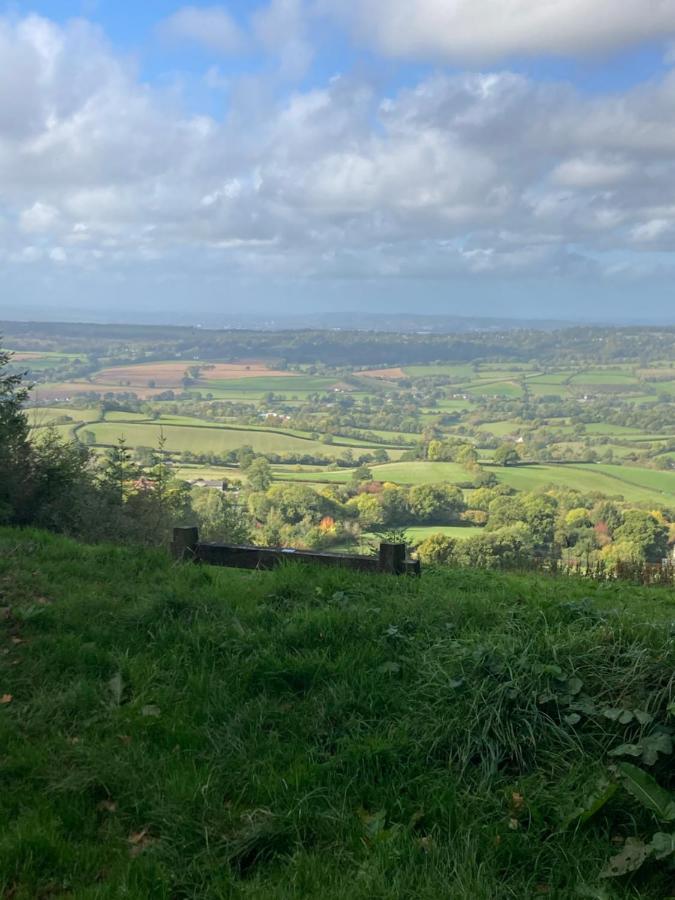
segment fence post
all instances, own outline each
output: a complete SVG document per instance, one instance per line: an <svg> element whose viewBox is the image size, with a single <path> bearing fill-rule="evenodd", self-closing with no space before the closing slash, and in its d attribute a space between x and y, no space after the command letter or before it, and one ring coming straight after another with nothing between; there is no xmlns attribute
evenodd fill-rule
<svg viewBox="0 0 675 900"><path fill-rule="evenodd" d="M379 550L379 566L381 571L392 574L399 575L404 574L406 570L406 547L405 543L381 543Z"/></svg>
<svg viewBox="0 0 675 900"><path fill-rule="evenodd" d="M195 554L197 545L199 541L199 527L191 526L189 527L177 527L173 529L173 541L171 544L171 553L174 559L179 560L188 560L193 559Z"/></svg>

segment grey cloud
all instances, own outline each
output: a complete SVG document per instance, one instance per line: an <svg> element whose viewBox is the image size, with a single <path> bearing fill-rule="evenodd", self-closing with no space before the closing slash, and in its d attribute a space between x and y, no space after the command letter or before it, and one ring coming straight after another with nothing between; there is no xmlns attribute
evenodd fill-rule
<svg viewBox="0 0 675 900"><path fill-rule="evenodd" d="M408 0L317 0L317 8L340 19L363 41L389 56L482 64L516 56L549 54L565 56L575 56L604 53L675 35L675 0L556 0L550 3L539 0L417 0L413 3Z"/></svg>

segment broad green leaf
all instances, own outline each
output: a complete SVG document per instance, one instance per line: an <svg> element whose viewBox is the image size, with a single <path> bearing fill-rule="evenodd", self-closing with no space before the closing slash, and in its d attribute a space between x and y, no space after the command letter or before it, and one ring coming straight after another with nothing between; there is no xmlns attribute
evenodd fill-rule
<svg viewBox="0 0 675 900"><path fill-rule="evenodd" d="M594 703L590 697L584 695L575 698L573 702L570 705L570 709L589 715L596 715L597 709Z"/></svg>
<svg viewBox="0 0 675 900"><path fill-rule="evenodd" d="M648 844L654 855L654 859L666 859L675 853L675 834L665 834L661 831L657 831Z"/></svg>
<svg viewBox="0 0 675 900"><path fill-rule="evenodd" d="M654 834L649 845L654 854L655 860L663 860L675 853L675 834L670 834L659 832Z"/></svg>
<svg viewBox="0 0 675 900"><path fill-rule="evenodd" d="M637 744L623 744L608 753L609 756L613 757L624 756L641 757L643 752L642 746Z"/></svg>
<svg viewBox="0 0 675 900"><path fill-rule="evenodd" d="M577 677L573 677L568 679L567 686L568 691L573 695L579 694L583 686L582 680Z"/></svg>
<svg viewBox="0 0 675 900"><path fill-rule="evenodd" d="M629 792L643 805L651 811L660 819L667 822L675 820L675 798L669 792L662 788L650 774L639 768L629 763L619 763L618 769L624 785Z"/></svg>
<svg viewBox="0 0 675 900"><path fill-rule="evenodd" d="M620 724L630 724L633 720L634 717L632 712L629 710L623 710L620 715L618 720Z"/></svg>
<svg viewBox="0 0 675 900"><path fill-rule="evenodd" d="M634 710L634 715L638 722L643 725L650 724L654 719L653 715L643 710Z"/></svg>
<svg viewBox="0 0 675 900"><path fill-rule="evenodd" d="M563 671L558 665L552 664L541 664L535 667L535 671L544 674L551 675L559 677L563 677Z"/></svg>
<svg viewBox="0 0 675 900"><path fill-rule="evenodd" d="M639 839L633 838L628 838L621 852L608 861L606 866L599 875L604 878L617 877L637 870L652 853L652 849Z"/></svg>
<svg viewBox="0 0 675 900"><path fill-rule="evenodd" d="M670 735L662 733L657 733L644 738L640 742L643 748L643 761L648 765L654 765L658 758L659 753L666 755L672 753L673 747Z"/></svg>
<svg viewBox="0 0 675 900"><path fill-rule="evenodd" d="M642 738L637 744L624 744L610 751L608 755L613 757L622 756L626 756L641 757L642 761L647 765L654 765L658 759L659 753L666 754L672 753L672 741L669 735L659 733Z"/></svg>
<svg viewBox="0 0 675 900"><path fill-rule="evenodd" d="M582 806L575 810L572 814L567 817L563 823L563 829L575 822L582 824L588 821L599 812L614 795L618 789L618 782L602 779L598 784L596 789L584 802Z"/></svg>
<svg viewBox="0 0 675 900"><path fill-rule="evenodd" d="M572 726L578 724L581 720L581 716L576 713L572 713L565 716L564 719L565 723Z"/></svg>

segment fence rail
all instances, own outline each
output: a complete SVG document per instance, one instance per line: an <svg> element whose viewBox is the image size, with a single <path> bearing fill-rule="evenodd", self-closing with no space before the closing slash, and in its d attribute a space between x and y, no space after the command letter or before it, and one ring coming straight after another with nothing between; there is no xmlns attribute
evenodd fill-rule
<svg viewBox="0 0 675 900"><path fill-rule="evenodd" d="M378 556L371 556L309 551L286 548L268 548L205 542L199 541L199 531L197 527L174 528L171 549L174 559L227 567L267 570L275 568L285 561L292 560L303 563L345 568L365 572L399 575L421 575L420 561L408 559L405 543L380 543Z"/></svg>

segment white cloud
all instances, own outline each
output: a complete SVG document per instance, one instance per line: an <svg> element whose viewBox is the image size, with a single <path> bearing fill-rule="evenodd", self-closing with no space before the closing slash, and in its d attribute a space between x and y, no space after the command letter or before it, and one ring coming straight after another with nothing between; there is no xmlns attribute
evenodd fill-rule
<svg viewBox="0 0 675 900"><path fill-rule="evenodd" d="M245 39L241 30L226 9L220 6L199 7L195 6L185 6L178 10L160 24L160 33L165 37L172 40L194 42L216 52L229 55L240 52L245 45Z"/></svg>
<svg viewBox="0 0 675 900"><path fill-rule="evenodd" d="M252 18L253 29L258 39L266 50L279 58L282 77L293 80L301 78L305 75L314 57L314 51L308 35L307 20L303 0L270 0L269 4L255 12Z"/></svg>
<svg viewBox="0 0 675 900"><path fill-rule="evenodd" d="M250 92L249 80L228 89L228 111L222 119L190 114L173 92L144 84L129 63L116 55L96 29L79 22L61 28L41 18L0 23L0 262L22 262L22 272L100 272L101 284L137 265L171 282L194 270L197 287L234 274L246 279L441 278L454 273L555 273L643 270L642 258L675 250L675 73L613 96L583 96L568 85L535 82L508 72L433 76L386 96L367 80L341 76L308 90ZM17 66L22 67L22 102L4 88Z"/></svg>
<svg viewBox="0 0 675 900"><path fill-rule="evenodd" d="M512 56L548 54L574 56L612 51L675 35L675 0L413 0L319 0L320 7L347 22L360 38L392 57L428 58L475 63L491 62Z"/></svg>
<svg viewBox="0 0 675 900"><path fill-rule="evenodd" d="M61 246L52 248L49 252L49 256L50 260L56 263L61 264L67 262L67 257L65 251Z"/></svg>
<svg viewBox="0 0 675 900"><path fill-rule="evenodd" d="M49 231L57 224L59 217L59 213L57 209L50 205L36 201L31 207L22 211L19 220L20 229L26 233L44 232Z"/></svg>

